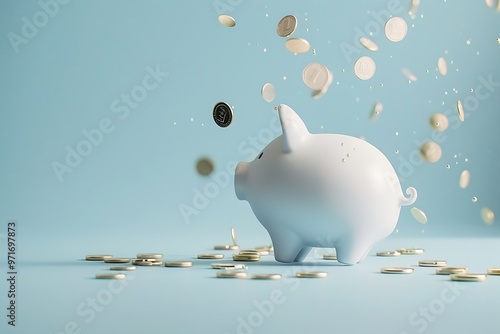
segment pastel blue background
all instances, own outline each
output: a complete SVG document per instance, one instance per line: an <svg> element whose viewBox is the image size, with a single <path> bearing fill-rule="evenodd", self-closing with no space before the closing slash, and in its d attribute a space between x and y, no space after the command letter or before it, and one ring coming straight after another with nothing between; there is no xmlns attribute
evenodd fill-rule
<svg viewBox="0 0 500 334"><path fill-rule="evenodd" d="M276 104L287 103L299 113L312 133L341 133L364 137L386 154L401 178L403 188L414 186L420 194L415 205L426 212L429 220L425 226L415 221L404 207L394 237L425 242L430 238L500 236L500 223L484 224L479 211L485 206L500 214L500 151L498 140L500 93L499 42L500 14L481 1L423 1L414 18L408 16L409 1L94 1L70 1L52 8L54 15L16 50L9 40L9 32L22 36L23 18L31 22L42 9L37 1L1 0L0 5L0 101L0 221L17 220L19 256L26 264L67 263L91 253L131 254L155 249L180 256L193 255L216 244L229 242L229 228L234 225L241 241L251 247L269 242L269 237L246 203L236 200L230 167L234 161L251 161L262 147L276 135ZM110 131L74 169L58 178L53 168L54 161L65 165L67 146L74 150L86 138L83 133L97 128L106 121ZM421 143L435 136L428 119L435 112L449 113L450 125L440 140L444 156L435 164L422 163L416 153ZM311 62L323 63L333 72L333 82L327 94L315 101L301 79L304 66ZM276 23L286 14L296 15L299 25L293 36L306 38L317 53L294 55L284 48L285 39L276 35ZM120 101L122 94L131 94L155 68L164 73L153 90L133 108ZM382 32L389 10L408 21L408 36L400 43L389 42ZM218 128L212 120L212 108L217 101L225 101L234 106L234 122L227 128ZM354 60L363 55L372 56L378 68L372 80L362 81L353 74ZM195 162L202 156L211 157L216 167L213 176L203 177L196 173ZM276 99L271 103L264 102L259 91L266 81L276 86ZM369 36L381 49L373 53L356 44L361 35ZM221 12L232 15L237 21L235 28L223 27L216 19ZM471 171L471 183L467 189L459 189L458 180L463 168ZM457 123L456 100L463 100L467 117L464 123ZM443 77L436 68L439 56L448 60L448 74ZM369 118L376 101L385 107L375 123ZM400 71L408 67L419 79L410 83ZM25 276L24 294L39 293ZM44 333L60 329L60 323L44 326ZM200 202L198 192L206 196L207 192L213 197ZM486 81L494 82L489 90L479 86ZM341 50L349 45L355 50L350 55ZM183 216L181 212L191 206L193 214ZM253 139L259 148L251 148Z"/></svg>

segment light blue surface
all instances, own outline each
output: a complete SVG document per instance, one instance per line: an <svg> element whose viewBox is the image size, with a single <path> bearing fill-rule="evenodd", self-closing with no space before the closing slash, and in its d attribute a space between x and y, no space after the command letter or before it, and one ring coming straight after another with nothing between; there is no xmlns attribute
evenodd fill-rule
<svg viewBox="0 0 500 334"><path fill-rule="evenodd" d="M395 237L413 239L418 246L435 242L428 238L500 236L498 220L489 226L482 221L479 211L485 206L500 214L498 130L500 97L499 42L500 14L482 1L423 1L414 19L408 15L409 1L157 1L72 1L45 9L52 15L45 15L41 6L52 1L0 1L0 158L0 204L1 236L5 236L8 220L18 221L18 256L20 268L19 327L11 332L59 333L69 319L83 320L75 314L76 306L108 283L86 279L96 272L75 260L91 253L133 254L142 251L164 250L165 254L190 256L225 241L230 227L235 226L243 244L253 247L252 241L267 243L269 236L252 214L248 204L235 199L230 165L235 161L250 161L272 136L277 136L275 104L286 103L296 110L313 133L327 132L363 136L387 155L400 176L403 188L414 185L420 194L415 205L426 212L430 221L422 226L411 217L408 208L402 210ZM415 327L408 328L408 316L437 297L445 283L418 273L410 277L373 277L366 274L379 268L379 259L368 259L366 266L339 268L328 280L305 282L291 294L281 282L218 282L197 268L172 278L142 271L104 315L82 328L82 333L101 333L115 325L125 332L160 328L166 315L179 329L184 318L187 332L208 328L208 332L236 332L236 318L252 311L251 301L267 297L275 283L286 293L287 302L266 320L259 331L274 332L280 325L293 332L331 323L333 315L339 314L339 333L356 312L361 318L353 323L370 331L374 324L415 333ZM466 328L492 328L491 305L498 281L469 287L425 332L439 332L454 322L462 323L464 312L471 311L475 320L465 324ZM422 163L417 156L420 143L435 136L427 120L435 111L450 114L450 126L440 141L444 156L435 164ZM324 63L335 77L328 93L314 101L301 78L304 66L313 61ZM300 23L293 37L305 37L317 52L293 56L284 46L285 39L276 35L276 23L285 15L294 14ZM84 130L95 134L91 152L58 179L53 163L66 164L67 147L75 149L87 140ZM390 43L381 31L390 11L408 21L409 33L401 43ZM212 107L220 100L234 105L234 122L227 128L217 128L212 119ZM353 62L361 55L371 55L378 67L373 79L361 82L353 73ZM194 165L202 155L214 160L217 169L210 178L197 175ZM367 28L374 32L370 38L381 47L375 54L354 43ZM276 101L267 104L260 96L260 88L268 81L276 87ZM223 11L235 17L235 28L222 27L216 18ZM473 242L454 238L449 248L438 248L453 254ZM471 171L471 183L467 189L460 189L457 182L463 168ZM464 123L457 123L456 100L463 100L467 115ZM122 101L124 94L148 93L137 105ZM392 293L392 279L414 279L417 285L403 285ZM375 102L385 106L377 122L368 120ZM436 69L439 56L448 60L448 74L442 77ZM493 260L489 249L466 264ZM419 79L409 84L400 69L409 68ZM13 33L25 39L17 48L11 42ZM341 52L349 43L357 51L351 56ZM385 308L378 305L382 294L391 298ZM5 282L2 278L1 303L6 305ZM36 32L24 27L36 20L39 26ZM488 239L490 250L498 246L498 239ZM148 311L153 313L154 322L144 323ZM107 130L101 139L92 129ZM2 238L1 262L5 261L5 246ZM189 206L193 215L180 214ZM474 245L482 246L482 239L474 239ZM194 290L184 300L182 292ZM141 321L130 320L137 313Z"/></svg>

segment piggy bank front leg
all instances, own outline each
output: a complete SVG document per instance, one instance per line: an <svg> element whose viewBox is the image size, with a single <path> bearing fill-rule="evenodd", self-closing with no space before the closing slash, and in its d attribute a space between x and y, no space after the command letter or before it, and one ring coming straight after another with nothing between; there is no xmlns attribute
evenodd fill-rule
<svg viewBox="0 0 500 334"><path fill-rule="evenodd" d="M303 247L299 252L294 260L294 262L302 262L307 256L312 248L313 247Z"/></svg>
<svg viewBox="0 0 500 334"><path fill-rule="evenodd" d="M274 250L274 254L276 261L286 263L290 263L303 260L311 248L305 247L301 239L293 232L287 229L283 228L274 228L272 229L268 229L268 231L272 240ZM304 250L305 254L301 251L306 248L309 248L309 250Z"/></svg>
<svg viewBox="0 0 500 334"><path fill-rule="evenodd" d="M368 242L362 238L353 236L348 238L343 238L341 242L336 246L336 253L338 262L349 265L353 265L357 263L362 261L367 256L370 251L372 247L372 243Z"/></svg>

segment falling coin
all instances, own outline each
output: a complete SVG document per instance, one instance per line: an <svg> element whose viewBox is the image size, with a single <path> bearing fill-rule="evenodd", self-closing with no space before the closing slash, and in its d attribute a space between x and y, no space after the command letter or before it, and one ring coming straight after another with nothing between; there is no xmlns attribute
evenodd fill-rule
<svg viewBox="0 0 500 334"><path fill-rule="evenodd" d="M236 233L234 227L232 227L231 230L231 235L233 243L233 245L237 246L238 245L237 240Z"/></svg>
<svg viewBox="0 0 500 334"><path fill-rule="evenodd" d="M302 74L302 78L305 84L310 88L314 90L321 90L326 87L330 80L330 73L327 67L322 64L318 63L309 63L304 69Z"/></svg>
<svg viewBox="0 0 500 334"><path fill-rule="evenodd" d="M285 42L285 46L290 52L295 53L305 53L309 51L310 47L310 45L308 41L302 38L290 38Z"/></svg>
<svg viewBox="0 0 500 334"><path fill-rule="evenodd" d="M426 224L427 222L427 217L425 213L420 209L416 207L412 207L410 210L410 212L414 219L418 222L422 224Z"/></svg>
<svg viewBox="0 0 500 334"><path fill-rule="evenodd" d="M196 169L199 174L203 176L207 176L211 174L213 172L214 168L214 163L208 158L201 158L197 161L196 165Z"/></svg>
<svg viewBox="0 0 500 334"><path fill-rule="evenodd" d="M418 79L409 69L405 68L404 67L401 71L406 78L411 81L417 81Z"/></svg>
<svg viewBox="0 0 500 334"><path fill-rule="evenodd" d="M383 106L382 103L376 103L373 109L372 113L370 117L371 120L376 120L382 111L383 110Z"/></svg>
<svg viewBox="0 0 500 334"><path fill-rule="evenodd" d="M467 170L463 170L460 176L459 183L460 188L464 189L468 187L470 180L470 172Z"/></svg>
<svg viewBox="0 0 500 334"><path fill-rule="evenodd" d="M446 60L442 57L441 56L438 60L438 69L441 75L444 76L447 74L447 65Z"/></svg>
<svg viewBox="0 0 500 334"><path fill-rule="evenodd" d="M421 145L420 152L422 157L426 162L433 163L437 162L441 158L442 154L442 150L439 144L436 143L432 141L428 141Z"/></svg>
<svg viewBox="0 0 500 334"><path fill-rule="evenodd" d="M219 102L214 106L213 113L213 118L216 124L220 127L226 127L230 125L232 121L233 116L233 112L231 106L228 104L224 102Z"/></svg>
<svg viewBox="0 0 500 334"><path fill-rule="evenodd" d="M374 60L370 57L366 56L362 56L364 57L360 57L355 63L354 66L354 70L355 74L359 79L364 80L368 80L372 78L375 73L376 69L376 66Z"/></svg>
<svg viewBox="0 0 500 334"><path fill-rule="evenodd" d="M274 100L275 96L275 90L274 86L270 83L265 83L267 84L264 84L261 90L261 94L263 99L267 102L271 102Z"/></svg>
<svg viewBox="0 0 500 334"><path fill-rule="evenodd" d="M385 34L388 39L393 42L399 42L403 40L407 34L408 28L406 21L403 18L399 17L392 17L386 22L384 30L385 30Z"/></svg>
<svg viewBox="0 0 500 334"><path fill-rule="evenodd" d="M232 17L228 15L224 14L220 15L219 14L218 19L219 23L227 27L234 27L236 24L235 19Z"/></svg>
<svg viewBox="0 0 500 334"><path fill-rule="evenodd" d="M457 110L459 117L460 121L464 122L465 117L463 107L461 100L458 100L457 103Z"/></svg>
<svg viewBox="0 0 500 334"><path fill-rule="evenodd" d="M412 0L410 5L409 14L414 16L419 6L420 2L420 0Z"/></svg>
<svg viewBox="0 0 500 334"><path fill-rule="evenodd" d="M297 26L297 20L295 16L291 15L287 15L280 20L277 26L277 34L281 37L287 37L291 35L295 30Z"/></svg>
<svg viewBox="0 0 500 334"><path fill-rule="evenodd" d="M441 113L436 113L431 116L430 121L431 126L436 130L441 132L446 130L449 124L447 116Z"/></svg>
<svg viewBox="0 0 500 334"><path fill-rule="evenodd" d="M491 209L487 208L482 208L481 211L481 216L483 220L486 224L492 224L494 221L495 216L493 211Z"/></svg>
<svg viewBox="0 0 500 334"><path fill-rule="evenodd" d="M367 49L371 51L375 52L379 50L378 46L371 40L365 37L361 37L359 40L360 44Z"/></svg>

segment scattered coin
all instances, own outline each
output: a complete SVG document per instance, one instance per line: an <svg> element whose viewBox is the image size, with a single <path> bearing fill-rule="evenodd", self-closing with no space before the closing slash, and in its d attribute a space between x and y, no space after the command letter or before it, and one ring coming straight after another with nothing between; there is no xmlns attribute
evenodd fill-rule
<svg viewBox="0 0 500 334"><path fill-rule="evenodd" d="M494 221L495 216L493 211L491 209L487 208L482 208L481 211L481 216L483 220L486 224L492 224Z"/></svg>
<svg viewBox="0 0 500 334"><path fill-rule="evenodd" d="M442 57L441 56L438 60L438 69L441 75L444 76L447 74L447 65L446 60Z"/></svg>
<svg viewBox="0 0 500 334"><path fill-rule="evenodd" d="M275 96L275 87L270 83L265 83L262 88L261 91L262 98L267 102L271 102L274 100Z"/></svg>
<svg viewBox="0 0 500 334"><path fill-rule="evenodd" d="M302 38L290 38L285 42L285 46L290 52L295 53L305 53L309 51L310 47L310 45L308 41Z"/></svg>
<svg viewBox="0 0 500 334"><path fill-rule="evenodd" d="M220 127L226 127L230 125L232 121L233 116L233 112L231 106L228 104L224 102L219 102L214 106L213 113L213 118L216 124Z"/></svg>
<svg viewBox="0 0 500 334"><path fill-rule="evenodd" d="M238 250L239 248L239 246L235 245L215 245L214 248L214 250Z"/></svg>
<svg viewBox="0 0 500 334"><path fill-rule="evenodd" d="M167 267L192 267L193 265L194 264L190 261L176 261L172 262L164 262L164 266Z"/></svg>
<svg viewBox="0 0 500 334"><path fill-rule="evenodd" d="M126 275L125 274L117 273L115 274L96 274L95 277L97 279L125 279Z"/></svg>
<svg viewBox="0 0 500 334"><path fill-rule="evenodd" d="M278 280L282 278L283 277L279 274L256 274L252 276L252 279L271 280Z"/></svg>
<svg viewBox="0 0 500 334"><path fill-rule="evenodd" d="M364 37L361 37L359 40L360 44L367 49L374 52L378 51L379 49L378 45L368 38Z"/></svg>
<svg viewBox="0 0 500 334"><path fill-rule="evenodd" d="M430 121L431 126L436 130L441 132L446 130L449 124L448 118L444 114L440 113L436 113L431 116Z"/></svg>
<svg viewBox="0 0 500 334"><path fill-rule="evenodd" d="M298 272L296 273L296 277L303 278L325 278L329 275L328 274L327 272L319 272L316 271L312 272Z"/></svg>
<svg viewBox="0 0 500 334"><path fill-rule="evenodd" d="M486 274L470 274L464 273L466 274L451 274L450 276L451 280L456 281L478 282L481 282L486 280Z"/></svg>
<svg viewBox="0 0 500 334"><path fill-rule="evenodd" d="M442 150L440 145L435 142L431 141L428 141L423 144L422 145L420 149L420 153L422 157L426 162L433 163L439 161L442 155Z"/></svg>
<svg viewBox="0 0 500 334"><path fill-rule="evenodd" d="M401 71L405 77L409 80L413 81L417 81L418 79L409 69L405 68L404 67Z"/></svg>
<svg viewBox="0 0 500 334"><path fill-rule="evenodd" d="M459 117L459 118L463 123L465 118L463 107L461 100L458 100L457 103L457 110Z"/></svg>
<svg viewBox="0 0 500 334"><path fill-rule="evenodd" d="M468 269L467 267L443 267L441 268L436 270L436 274L441 275L459 274L466 273Z"/></svg>
<svg viewBox="0 0 500 334"><path fill-rule="evenodd" d="M233 245L237 246L238 244L236 234L234 227L232 227L231 230L231 236L233 243Z"/></svg>
<svg viewBox="0 0 500 334"><path fill-rule="evenodd" d="M370 57L366 56L362 56L355 62L354 66L354 70L355 74L359 79L364 80L368 80L372 78L375 73L376 69L376 66L374 60Z"/></svg>
<svg viewBox="0 0 500 334"><path fill-rule="evenodd" d="M113 256L111 255L88 255L84 258L88 261L104 261L106 259L113 258Z"/></svg>
<svg viewBox="0 0 500 334"><path fill-rule="evenodd" d="M216 277L221 278L245 278L247 277L247 273L246 272L231 270L221 270L216 273Z"/></svg>
<svg viewBox="0 0 500 334"><path fill-rule="evenodd" d="M400 252L396 251L384 251L382 252L377 252L376 255L379 256L387 257L400 256L401 254Z"/></svg>
<svg viewBox="0 0 500 334"><path fill-rule="evenodd" d="M322 64L314 62L316 63L311 63L305 66L302 74L302 78L306 86L314 90L321 90L326 87L330 79L330 73L327 67Z"/></svg>
<svg viewBox="0 0 500 334"><path fill-rule="evenodd" d="M447 261L443 260L423 260L419 261L419 266L424 267L446 267L447 265Z"/></svg>
<svg viewBox="0 0 500 334"><path fill-rule="evenodd" d="M219 14L218 19L219 23L227 27L234 27L236 24L236 22L234 18L228 15L224 14L220 15Z"/></svg>
<svg viewBox="0 0 500 334"><path fill-rule="evenodd" d="M382 103L378 103L380 102L376 103L373 109L372 113L370 117L371 120L376 120L382 111L383 110L383 106Z"/></svg>
<svg viewBox="0 0 500 334"><path fill-rule="evenodd" d="M213 269L217 269L234 270L242 270L246 269L246 266L243 264L225 263L212 263L211 265Z"/></svg>
<svg viewBox="0 0 500 334"><path fill-rule="evenodd" d="M488 275L500 275L500 268L489 268L488 271Z"/></svg>
<svg viewBox="0 0 500 334"><path fill-rule="evenodd" d="M114 258L108 258L104 259L104 262L107 263L126 263L130 262L130 258L116 258L112 257Z"/></svg>
<svg viewBox="0 0 500 334"><path fill-rule="evenodd" d="M132 264L138 266L159 266L163 265L163 261L144 259L134 259L133 261L132 259Z"/></svg>
<svg viewBox="0 0 500 334"><path fill-rule="evenodd" d="M199 174L203 176L207 176L211 174L213 172L214 168L214 164L211 159L205 157L199 159L196 164L196 169L198 173Z"/></svg>
<svg viewBox="0 0 500 334"><path fill-rule="evenodd" d="M388 39L393 42L399 42L403 40L406 36L408 31L408 27L406 22L403 18L399 17L392 17L386 22L384 30L385 30L385 34Z"/></svg>
<svg viewBox="0 0 500 334"><path fill-rule="evenodd" d="M137 253L137 258L140 259L161 259L163 258L163 254L159 253L139 253L138 255Z"/></svg>
<svg viewBox="0 0 500 334"><path fill-rule="evenodd" d="M463 170L460 176L459 183L460 188L464 189L468 187L470 180L470 172L467 170Z"/></svg>
<svg viewBox="0 0 500 334"><path fill-rule="evenodd" d="M335 254L324 254L323 257L324 260L337 260L337 255Z"/></svg>
<svg viewBox="0 0 500 334"><path fill-rule="evenodd" d="M263 250L264 251L269 251L267 252L272 253L274 250L272 245L268 246L259 246L255 247L255 250L259 251Z"/></svg>
<svg viewBox="0 0 500 334"><path fill-rule="evenodd" d="M420 209L416 207L412 207L410 210L410 212L414 219L418 222L422 224L426 224L427 222L427 217L425 213Z"/></svg>
<svg viewBox="0 0 500 334"><path fill-rule="evenodd" d="M287 15L280 20L277 26L277 34L281 37L287 37L291 35L296 30L297 24L297 20L295 16L291 15Z"/></svg>
<svg viewBox="0 0 500 334"><path fill-rule="evenodd" d="M420 0L412 0L410 5L409 14L414 16L417 11L420 3Z"/></svg>
<svg viewBox="0 0 500 334"><path fill-rule="evenodd" d="M414 270L413 268L405 267L383 267L385 268L381 268L380 272L382 273L389 274L410 274L414 272Z"/></svg>
<svg viewBox="0 0 500 334"><path fill-rule="evenodd" d="M418 248L413 248L407 249L401 248L403 249L399 249L396 251L403 255L419 255L424 253L424 249Z"/></svg>
<svg viewBox="0 0 500 334"><path fill-rule="evenodd" d="M118 271L132 271L136 270L136 267L134 266L113 266L109 268L111 269L109 270Z"/></svg>
<svg viewBox="0 0 500 334"><path fill-rule="evenodd" d="M222 254L198 254L197 257L199 259L220 259L224 258L224 255Z"/></svg>
<svg viewBox="0 0 500 334"><path fill-rule="evenodd" d="M258 254L235 254L232 256L234 261L242 261L255 262L260 260L260 255Z"/></svg>
<svg viewBox="0 0 500 334"><path fill-rule="evenodd" d="M260 255L260 252L254 249L246 249L244 250L240 250L239 254L243 255L244 254L256 255Z"/></svg>

